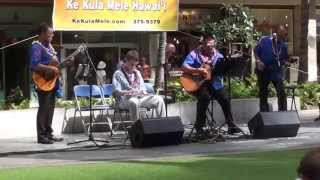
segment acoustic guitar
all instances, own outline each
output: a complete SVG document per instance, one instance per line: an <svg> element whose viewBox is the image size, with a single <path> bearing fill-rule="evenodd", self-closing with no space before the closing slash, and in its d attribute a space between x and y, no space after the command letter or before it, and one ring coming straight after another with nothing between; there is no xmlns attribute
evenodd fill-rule
<svg viewBox="0 0 320 180"><path fill-rule="evenodd" d="M32 77L33 80L38 89L42 90L43 91L50 91L55 87L57 79L59 78L59 74L55 74L55 76L51 79L47 80L41 75L35 72L33 72ZM75 51L61 62L61 63L58 64L53 61L50 62L48 66L50 68L56 70L64 68L70 61L73 61L72 58L73 57L80 53L84 51L85 47L81 45L81 46L78 47L76 51Z"/></svg>
<svg viewBox="0 0 320 180"><path fill-rule="evenodd" d="M205 73L206 74L202 75L198 73L192 73L184 72L180 78L180 82L185 91L192 93L198 90L204 82L211 80L212 69L210 65L205 63L200 67L205 69Z"/></svg>

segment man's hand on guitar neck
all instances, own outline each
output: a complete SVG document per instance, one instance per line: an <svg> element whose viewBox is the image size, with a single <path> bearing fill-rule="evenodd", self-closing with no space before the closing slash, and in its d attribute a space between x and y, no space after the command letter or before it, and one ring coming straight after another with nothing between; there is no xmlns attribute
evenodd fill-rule
<svg viewBox="0 0 320 180"><path fill-rule="evenodd" d="M76 59L72 56L71 56L67 58L62 62L64 63L66 67L73 66L74 62L74 59Z"/></svg>

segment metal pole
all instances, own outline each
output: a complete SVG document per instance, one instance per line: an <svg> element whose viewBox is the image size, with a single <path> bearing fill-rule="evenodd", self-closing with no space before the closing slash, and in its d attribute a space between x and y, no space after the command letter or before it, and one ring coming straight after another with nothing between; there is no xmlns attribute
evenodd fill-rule
<svg viewBox="0 0 320 180"><path fill-rule="evenodd" d="M162 72L164 73L160 75L163 75L163 81L161 81L162 79L162 77L160 77L160 84L163 88L164 85L165 104L166 117L168 117L168 111L167 113L168 108L167 89L167 66L167 60L165 56L165 50L167 38L167 33L165 32L161 32L160 36L159 45L159 55L161 66L160 72Z"/></svg>
<svg viewBox="0 0 320 180"><path fill-rule="evenodd" d="M2 51L2 79L3 87L2 85L3 89L3 94L5 98L6 96L6 82L5 79L6 81L6 76L5 69L6 71L5 65L6 67L5 60L5 53L3 48Z"/></svg>

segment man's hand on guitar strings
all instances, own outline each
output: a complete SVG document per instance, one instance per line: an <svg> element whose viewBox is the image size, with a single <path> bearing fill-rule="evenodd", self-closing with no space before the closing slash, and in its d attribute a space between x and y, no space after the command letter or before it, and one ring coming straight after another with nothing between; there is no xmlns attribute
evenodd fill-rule
<svg viewBox="0 0 320 180"><path fill-rule="evenodd" d="M70 57L66 59L62 62L65 63L65 66L73 66L74 62L75 57L74 59L74 57Z"/></svg>
<svg viewBox="0 0 320 180"><path fill-rule="evenodd" d="M55 68L47 67L44 74L44 79L48 81L53 79L61 73L59 69L57 68Z"/></svg>
<svg viewBox="0 0 320 180"><path fill-rule="evenodd" d="M55 76L55 71L53 69L49 68L48 68L44 71L44 75L43 78L47 81L52 80Z"/></svg>
<svg viewBox="0 0 320 180"><path fill-rule="evenodd" d="M200 68L198 69L200 74L206 76L207 74L207 70L204 68Z"/></svg>
<svg viewBox="0 0 320 180"><path fill-rule="evenodd" d="M50 64L50 65L57 66L59 66L57 65L61 63L59 62L57 57L55 56L51 59Z"/></svg>

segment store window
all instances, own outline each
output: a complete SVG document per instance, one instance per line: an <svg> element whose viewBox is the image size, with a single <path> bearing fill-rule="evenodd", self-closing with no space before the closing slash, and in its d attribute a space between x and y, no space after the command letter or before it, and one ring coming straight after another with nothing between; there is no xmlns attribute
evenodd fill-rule
<svg viewBox="0 0 320 180"><path fill-rule="evenodd" d="M199 31L200 28L203 23L211 21L215 21L220 15L219 16L220 11L218 8L212 9L199 9L193 8L191 9L180 9L179 16L179 28L180 30L191 31Z"/></svg>
<svg viewBox="0 0 320 180"><path fill-rule="evenodd" d="M168 41L176 45L177 53L176 57L172 59L170 63L172 68L179 68L181 65L185 57L189 52L191 50L198 46L199 42L200 36L201 25L209 21L216 21L219 16L220 11L219 8L214 8L210 9L204 8L181 8L179 12L179 31L173 32L168 33Z"/></svg>
<svg viewBox="0 0 320 180"><path fill-rule="evenodd" d="M291 9L251 9L251 14L254 16L255 20L255 25L257 29L263 33L263 35L271 35L272 31L272 29L275 29L277 25L284 25L286 28L288 32L288 40L287 38L288 48L289 54L294 54L293 47L294 47L293 36L294 38L293 21L293 10Z"/></svg>
<svg viewBox="0 0 320 180"><path fill-rule="evenodd" d="M17 42L31 37L36 27L42 22L51 22L51 11L52 7L48 6L26 5L28 6L18 5L13 6L9 5L5 5L0 7L1 16L0 19L0 43L2 46L12 44ZM0 102L1 100L1 96L8 96L10 92L14 89L18 87L22 90L24 96L28 97L30 87L30 83L29 59L28 50L31 44L32 40L14 45L1 51L0 76Z"/></svg>
<svg viewBox="0 0 320 180"><path fill-rule="evenodd" d="M141 49L147 53L148 49L142 49L141 42L147 42L146 36L142 37L141 32L76 32L57 32L57 36L61 36L62 42L58 42L62 44L62 56L67 56L76 50L80 44L84 42L87 47L88 47L88 51L95 68L105 72L106 73L105 82L103 83L111 83L113 73L117 70L125 53L131 49ZM65 83L64 86L65 97L69 98L73 98L73 91L72 87L77 84L86 83L95 84L99 83L95 73L92 67L90 67L90 75L86 75L89 77L82 77L77 74L80 66L81 68L83 64L90 64L88 59L83 53L77 56L76 55L74 66L67 68L66 72L66 76L64 78ZM105 64L104 68L99 68L97 64Z"/></svg>

